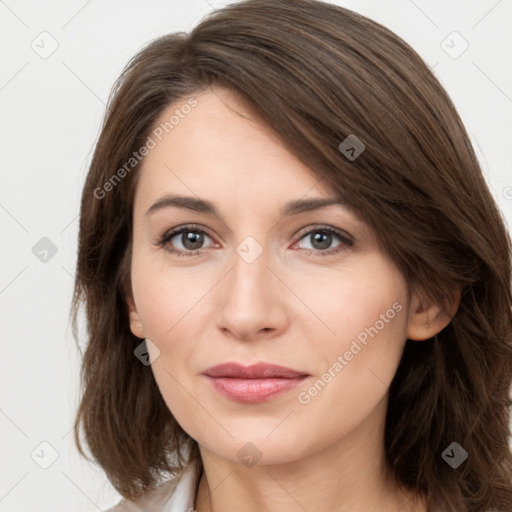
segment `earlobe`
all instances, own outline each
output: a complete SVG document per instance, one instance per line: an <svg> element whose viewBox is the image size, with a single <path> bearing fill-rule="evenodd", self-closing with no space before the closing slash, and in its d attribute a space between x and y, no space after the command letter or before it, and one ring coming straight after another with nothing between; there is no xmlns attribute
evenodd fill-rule
<svg viewBox="0 0 512 512"><path fill-rule="evenodd" d="M137 311L132 294L130 292L126 299L128 307L129 313L130 329L133 334L137 337L143 339L145 338L144 330L143 327L142 322Z"/></svg>
<svg viewBox="0 0 512 512"><path fill-rule="evenodd" d="M142 324L142 323L138 317L137 313L134 313L130 312L130 329L133 334L137 337L143 339L145 338L144 331Z"/></svg>
<svg viewBox="0 0 512 512"><path fill-rule="evenodd" d="M440 332L448 325L455 314L459 306L461 294L460 290L456 290L451 293L450 299L449 312L445 310L439 305L429 301L419 299L415 296L412 298L409 319L407 334L407 338L419 341L431 338Z"/></svg>

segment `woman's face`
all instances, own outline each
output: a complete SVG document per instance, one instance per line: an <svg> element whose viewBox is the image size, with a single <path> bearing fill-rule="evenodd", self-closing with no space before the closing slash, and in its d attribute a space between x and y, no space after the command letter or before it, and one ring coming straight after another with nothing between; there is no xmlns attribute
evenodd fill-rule
<svg viewBox="0 0 512 512"><path fill-rule="evenodd" d="M348 437L364 423L382 426L388 389L396 370L408 332L411 313L406 284L395 266L380 249L370 228L340 203L316 209L290 208L290 203L329 198L331 194L295 156L231 94L219 89L196 95L196 106L179 110L186 101L168 108L156 124L165 123L177 109L183 114L145 157L135 197L130 309L132 333L148 341L153 373L167 406L183 429L204 447L233 462L261 458L260 464L292 461L320 451ZM254 379L214 378L203 375L210 367L231 362L246 366L264 362L294 369L301 377ZM189 197L189 209L171 202L170 197ZM175 228L186 228L182 234L170 234L161 246L157 243ZM213 208L199 208L201 200L212 204Z"/></svg>

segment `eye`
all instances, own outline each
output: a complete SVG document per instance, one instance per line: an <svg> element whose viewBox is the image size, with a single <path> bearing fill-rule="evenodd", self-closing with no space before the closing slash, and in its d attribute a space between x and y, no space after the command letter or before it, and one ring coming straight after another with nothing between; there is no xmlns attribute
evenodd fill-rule
<svg viewBox="0 0 512 512"><path fill-rule="evenodd" d="M201 254L204 248L202 246L205 240L205 237L211 240L211 237L202 229L193 225L188 225L172 229L165 233L155 244L159 246L165 246L167 250L180 256L192 256ZM176 239L174 243L172 239ZM179 247L180 243L182 247Z"/></svg>
<svg viewBox="0 0 512 512"><path fill-rule="evenodd" d="M187 225L172 229L164 234L155 244L161 247L164 247L170 252L180 256L194 256L202 254L207 247L203 247L206 238L212 240L212 239L204 229L194 225ZM353 245L352 239L345 233L329 226L319 226L302 233L299 240L296 245L302 240L309 238L312 248L307 247L302 249L308 253L317 256L326 256L338 253ZM333 244L333 239L338 239L339 243L335 247L329 248Z"/></svg>
<svg viewBox="0 0 512 512"><path fill-rule="evenodd" d="M353 245L353 241L344 233L338 230L328 226L322 226L313 228L302 234L300 240L309 238L312 248L305 248L308 254L323 256L338 253L344 250L347 246L349 247ZM329 248L333 242L333 238L336 238L341 242L333 248Z"/></svg>

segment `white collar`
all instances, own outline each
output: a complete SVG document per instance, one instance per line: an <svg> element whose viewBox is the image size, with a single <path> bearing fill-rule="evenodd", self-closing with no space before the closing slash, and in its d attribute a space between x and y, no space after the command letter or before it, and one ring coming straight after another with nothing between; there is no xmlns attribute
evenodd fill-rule
<svg viewBox="0 0 512 512"><path fill-rule="evenodd" d="M202 470L202 464L198 460L186 466L182 473L181 473L155 488L147 492L140 497L133 500L122 499L117 505L107 510L107 512L193 512L197 488Z"/></svg>
<svg viewBox="0 0 512 512"><path fill-rule="evenodd" d="M200 465L197 461L187 466L183 473L178 477L174 491L170 494L170 498L161 512L190 512L194 511L194 505L201 469Z"/></svg>

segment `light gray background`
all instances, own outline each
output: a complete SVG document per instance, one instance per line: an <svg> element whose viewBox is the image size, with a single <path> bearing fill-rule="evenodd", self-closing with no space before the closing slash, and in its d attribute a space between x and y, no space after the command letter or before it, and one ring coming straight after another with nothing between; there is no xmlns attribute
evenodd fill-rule
<svg viewBox="0 0 512 512"><path fill-rule="evenodd" d="M79 357L67 321L74 274L80 193L111 86L127 61L147 42L161 34L192 28L208 11L229 3L200 0L107 1L93 0L54 1L0 0L0 98L2 121L0 125L1 154L0 215L2 238L0 249L0 289L2 352L0 359L0 471L0 511L103 511L120 499L99 469L77 457L70 432L77 402ZM450 94L469 132L491 188L510 226L512 217L512 175L510 161L512 106L512 72L510 64L512 41L512 0L445 1L409 0L337 0L338 4L360 12L392 29L420 53ZM48 237L58 250L43 263L31 250L42 237ZM54 449L59 456L47 470L39 466L51 463ZM469 47L459 57L466 40ZM58 47L51 56L52 45Z"/></svg>

